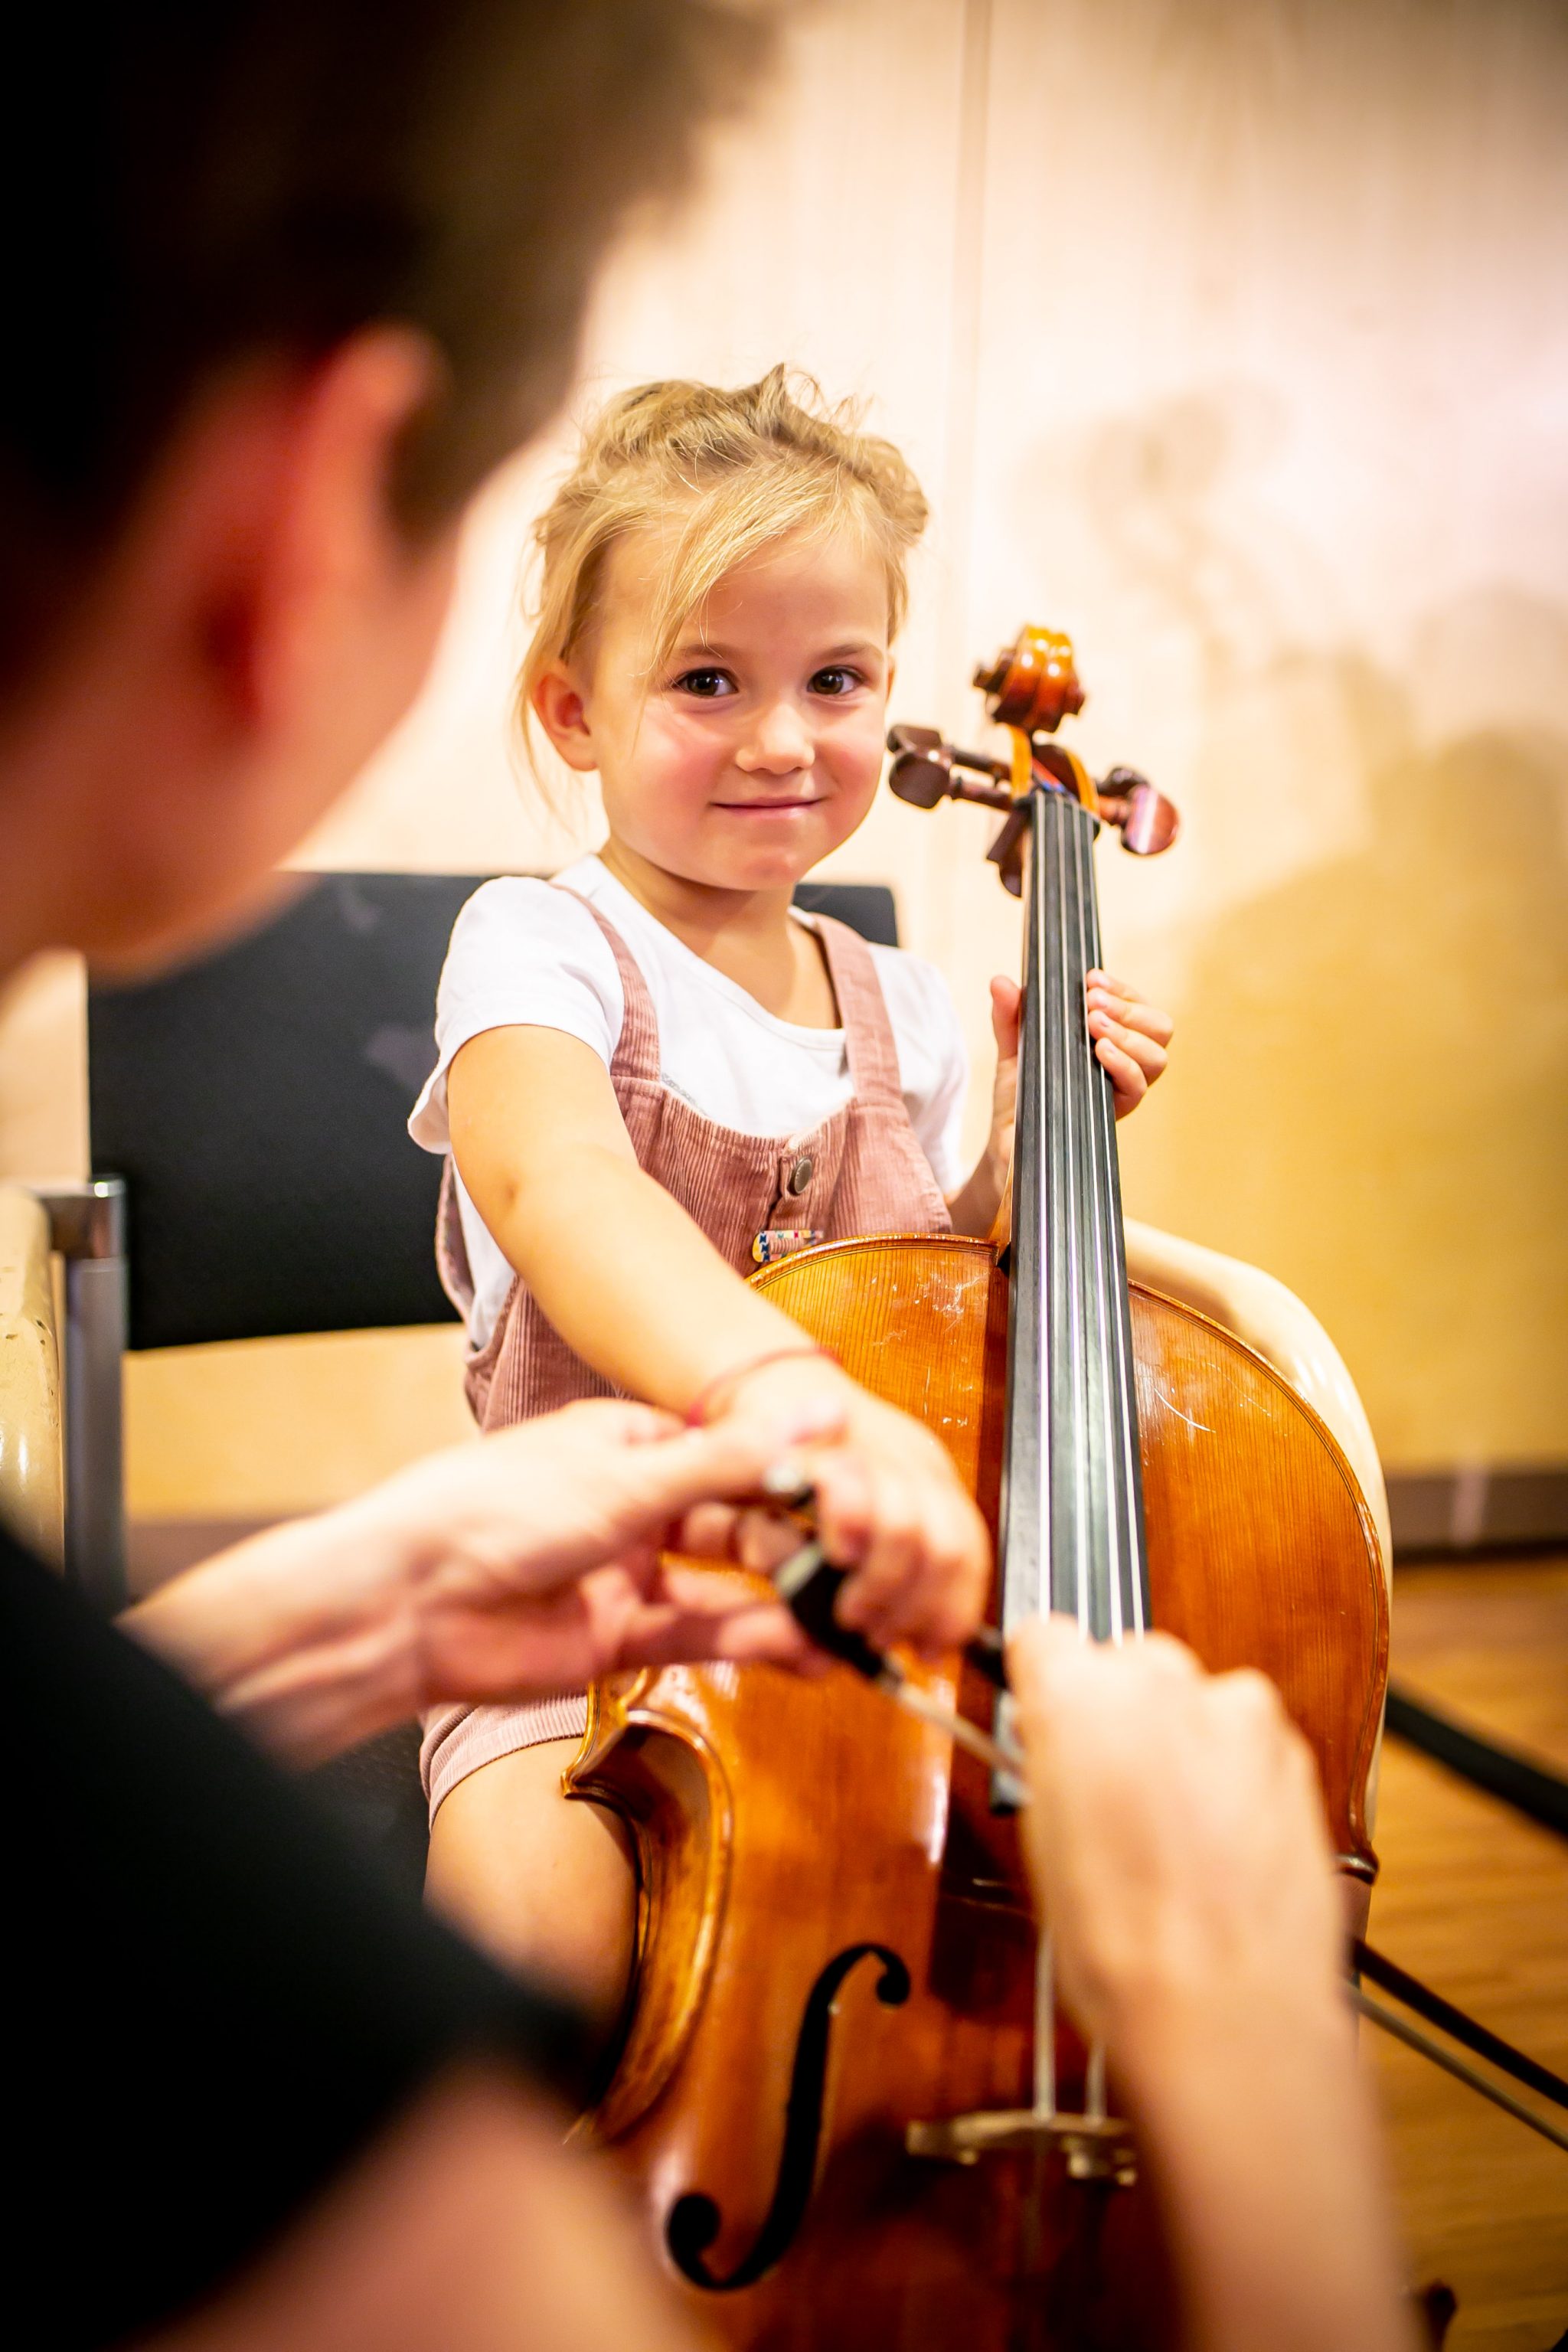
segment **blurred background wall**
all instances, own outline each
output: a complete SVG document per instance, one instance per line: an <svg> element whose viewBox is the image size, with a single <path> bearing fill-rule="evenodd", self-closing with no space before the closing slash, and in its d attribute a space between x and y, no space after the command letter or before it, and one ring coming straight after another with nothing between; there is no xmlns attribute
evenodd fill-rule
<svg viewBox="0 0 1568 2352"><path fill-rule="evenodd" d="M1094 763L1144 766L1184 809L1183 842L1157 866L1102 855L1110 957L1179 1016L1173 1073L1123 1137L1128 1206L1148 1220L1263 1264L1304 1295L1342 1346L1392 1470L1466 1473L1568 1463L1568 18L1546 0L826 0L795 15L786 72L752 123L725 140L685 221L628 247L601 289L576 413L623 383L675 373L740 382L786 358L868 409L917 465L936 511L901 657L895 713L974 735L968 668L1028 619L1070 630L1091 699L1076 738ZM290 1341L132 1360L128 1375L131 1507L145 1517L265 1515L327 1499L463 1429L455 1331ZM528 526L570 445L570 424L497 479L471 520L457 607L425 698L300 861L345 868L549 869L595 835L581 796L555 821L521 774L507 714ZM982 857L987 819L887 804L834 863L838 874L895 884L908 943L950 971L986 1087L985 978L1015 963L1016 919ZM86 1169L79 974L62 959L25 976L0 1013L0 1171L36 1176Z"/></svg>

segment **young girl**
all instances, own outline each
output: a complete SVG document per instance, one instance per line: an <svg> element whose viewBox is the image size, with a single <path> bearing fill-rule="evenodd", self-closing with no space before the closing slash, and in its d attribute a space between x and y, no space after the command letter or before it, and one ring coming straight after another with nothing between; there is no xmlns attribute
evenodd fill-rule
<svg viewBox="0 0 1568 2352"><path fill-rule="evenodd" d="M483 887L458 917L438 995L438 1065L410 1120L416 1140L451 1155L440 1226L443 1268L468 1322L468 1399L486 1428L616 1388L685 1414L765 1416L812 1468L829 1555L858 1567L840 1612L876 1639L913 1638L935 1648L967 1631L983 1596L989 1552L979 1517L931 1434L859 1388L743 1278L759 1262L801 1242L877 1231L988 1233L1001 1200L1011 1136L1018 991L992 983L999 1059L993 1129L978 1165L963 1177L954 1156L967 1068L956 1012L934 967L791 909L795 885L860 825L879 786L907 557L927 518L920 488L897 451L794 393L781 369L737 392L678 382L646 386L610 404L540 525L542 605L519 699L571 768L598 773L609 831L604 848L548 883L506 878ZM586 1720L580 1694L527 1708L440 1711L425 1729L433 1895L506 1958L560 1978L608 2023L620 2005L631 1948L636 1887L615 1820L559 1790ZM1124 1111L1161 1072L1171 1024L1120 984L1095 974L1088 1018Z"/></svg>

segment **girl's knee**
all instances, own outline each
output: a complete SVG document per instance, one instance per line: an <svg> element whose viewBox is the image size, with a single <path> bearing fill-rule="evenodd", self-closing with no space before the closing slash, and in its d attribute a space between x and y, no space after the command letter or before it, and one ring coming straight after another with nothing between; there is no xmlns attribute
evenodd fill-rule
<svg viewBox="0 0 1568 2352"><path fill-rule="evenodd" d="M607 2032L619 2017L628 1980L636 1927L637 1884L630 1842L618 1819L595 1803L562 1794L562 1773L579 1748L575 1739L543 1743L486 1764L459 1782L441 1804L433 1825L426 1889L432 1905L508 1968L551 1983Z"/></svg>

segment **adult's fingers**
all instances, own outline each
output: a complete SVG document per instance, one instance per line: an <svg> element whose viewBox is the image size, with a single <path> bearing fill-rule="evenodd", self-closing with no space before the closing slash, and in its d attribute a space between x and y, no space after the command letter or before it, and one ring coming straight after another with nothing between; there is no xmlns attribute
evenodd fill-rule
<svg viewBox="0 0 1568 2352"><path fill-rule="evenodd" d="M488 1434L480 1440L481 1448L489 1452L537 1441L542 1433L562 1436L574 1444L596 1442L616 1446L653 1442L678 1433L683 1425L677 1414L637 1400L619 1398L578 1401L534 1420Z"/></svg>
<svg viewBox="0 0 1568 2352"><path fill-rule="evenodd" d="M761 1574L771 1574L804 1540L797 1524L765 1506L752 1509L742 1505L704 1502L695 1507L670 1530L668 1549L702 1560L732 1560Z"/></svg>
<svg viewBox="0 0 1568 2352"><path fill-rule="evenodd" d="M629 1665L656 1665L708 1660L773 1664L813 1672L818 1664L813 1647L785 1606L754 1587L742 1586L735 1574L668 1564L656 1587L628 1620L621 1638L621 1663Z"/></svg>
<svg viewBox="0 0 1568 2352"><path fill-rule="evenodd" d="M755 1496L768 1474L786 1465L814 1440L820 1441L822 1415L814 1413L809 1420L770 1426L759 1416L726 1416L705 1427L679 1430L656 1445L639 1446L618 1464L618 1484L644 1525L677 1523L700 1505L731 1503Z"/></svg>
<svg viewBox="0 0 1568 2352"><path fill-rule="evenodd" d="M1009 1681L1019 1714L1044 1737L1071 1744L1073 1721L1080 1713L1092 1720L1103 1714L1107 1686L1126 1690L1130 1677L1142 1686L1201 1679L1204 1671L1189 1649L1167 1634L1152 1633L1130 1645L1114 1647L1089 1641L1075 1618L1058 1612L1026 1621L1009 1639L1007 1653Z"/></svg>

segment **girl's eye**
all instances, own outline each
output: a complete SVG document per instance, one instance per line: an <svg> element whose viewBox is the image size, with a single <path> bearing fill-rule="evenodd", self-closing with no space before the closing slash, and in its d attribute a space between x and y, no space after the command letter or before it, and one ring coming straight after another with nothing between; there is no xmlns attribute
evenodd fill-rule
<svg viewBox="0 0 1568 2352"><path fill-rule="evenodd" d="M810 689L813 693L831 697L842 697L852 692L864 682L859 672L847 667L835 665L824 668L814 675L810 682Z"/></svg>
<svg viewBox="0 0 1568 2352"><path fill-rule="evenodd" d="M700 698L712 699L720 698L734 690L733 681L724 670L715 667L692 668L673 681L677 690Z"/></svg>

